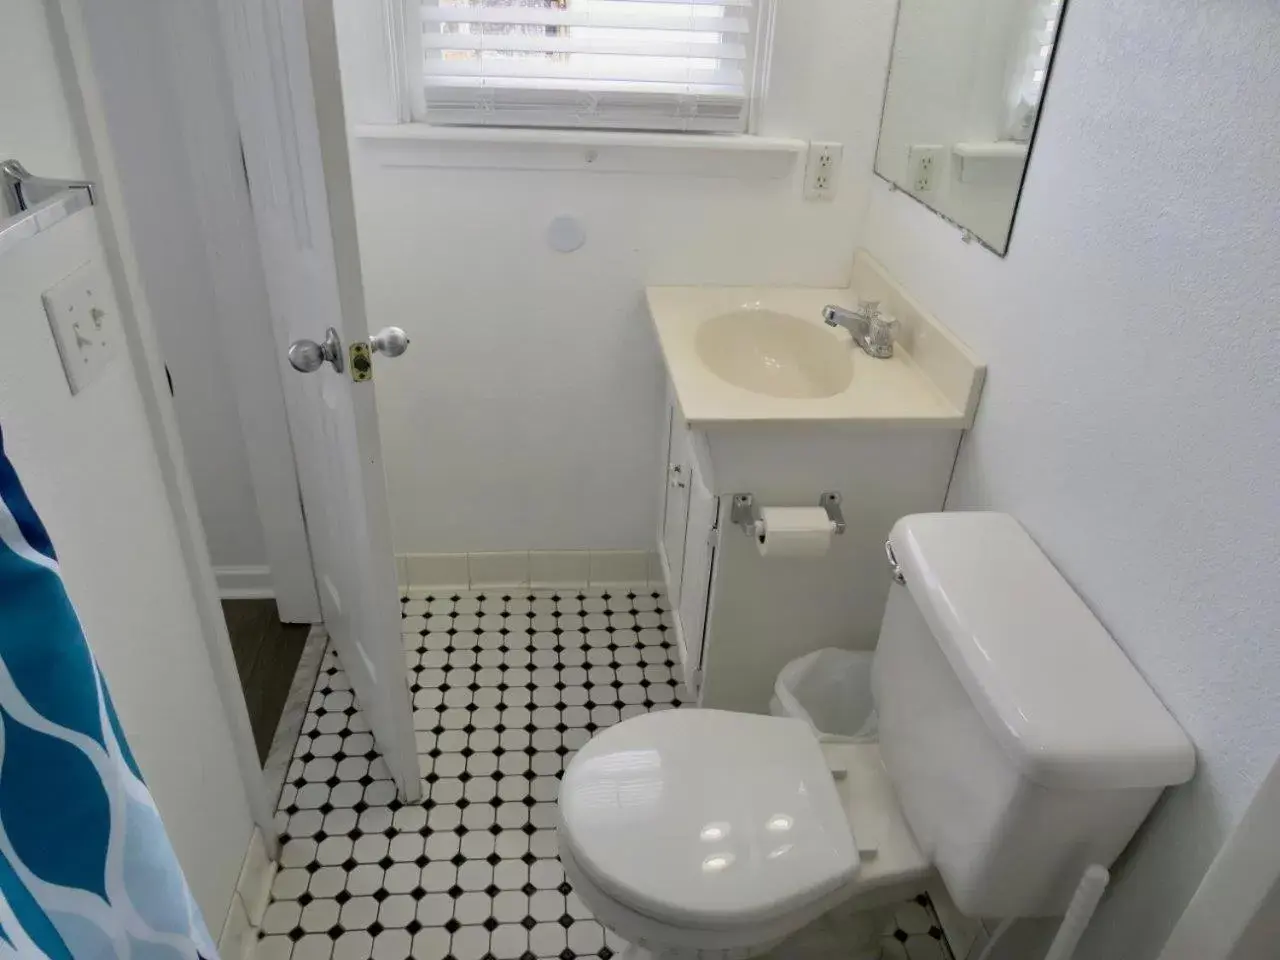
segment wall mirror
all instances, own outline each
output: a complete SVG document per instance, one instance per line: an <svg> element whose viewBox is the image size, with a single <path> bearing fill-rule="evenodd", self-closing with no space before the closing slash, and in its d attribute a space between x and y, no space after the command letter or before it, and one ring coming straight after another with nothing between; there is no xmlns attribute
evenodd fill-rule
<svg viewBox="0 0 1280 960"><path fill-rule="evenodd" d="M1000 255L1006 252L1049 75L1066 0L901 0L875 164L876 173L955 224Z"/></svg>

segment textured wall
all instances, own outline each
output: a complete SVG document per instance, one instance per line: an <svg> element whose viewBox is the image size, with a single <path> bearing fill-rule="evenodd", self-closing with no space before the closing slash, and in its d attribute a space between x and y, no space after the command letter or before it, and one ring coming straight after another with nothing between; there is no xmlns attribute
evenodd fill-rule
<svg viewBox="0 0 1280 960"><path fill-rule="evenodd" d="M1280 746L1280 549L1280 337L1280 277L1275 264L1280 234L1280 7L1191 0L1071 0L1039 137L1007 261L960 242L956 232L901 195L877 188L865 234L870 251L990 365L977 427L963 447L949 508L994 507L1019 517L1109 628L1198 745L1201 769L1194 783L1171 794L1122 862L1114 891L1084 943L1079 960L1144 960L1154 956L1227 831L1245 807Z"/></svg>

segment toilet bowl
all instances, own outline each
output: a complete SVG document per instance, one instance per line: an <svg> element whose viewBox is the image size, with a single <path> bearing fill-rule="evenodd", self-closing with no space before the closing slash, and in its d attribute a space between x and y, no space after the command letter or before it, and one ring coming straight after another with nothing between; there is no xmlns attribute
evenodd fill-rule
<svg viewBox="0 0 1280 960"><path fill-rule="evenodd" d="M891 587L873 665L872 688L880 723L879 744L820 744L806 724L793 719L701 709L663 711L629 719L595 735L566 766L559 796L560 855L572 886L600 921L625 941L634 960L737 960L766 953L822 915L837 908L866 922L841 925L854 939L841 945L849 958L879 956L879 909L917 894L936 874L962 914L987 917L1062 915L1086 866L1112 864L1167 786L1187 781L1195 770L1192 744L1104 629L1017 522L1005 515L952 513L903 518L890 535L903 578Z"/></svg>
<svg viewBox="0 0 1280 960"><path fill-rule="evenodd" d="M819 745L806 724L796 720L708 710L651 713L603 731L583 747L566 772L560 794L560 853L570 883L599 920L634 947L659 957L740 958L759 956L832 908L843 905L869 910L862 944L846 943L848 957L877 957L881 924L874 907L901 901L922 890L930 869L899 809L875 744Z"/></svg>

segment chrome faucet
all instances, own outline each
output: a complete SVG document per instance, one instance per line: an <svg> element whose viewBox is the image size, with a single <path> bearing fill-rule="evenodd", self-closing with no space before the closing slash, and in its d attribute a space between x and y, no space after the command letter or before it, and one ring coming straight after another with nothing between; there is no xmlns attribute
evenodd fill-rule
<svg viewBox="0 0 1280 960"><path fill-rule="evenodd" d="M894 352L893 337L896 321L892 318L881 313L879 301L860 301L857 308L852 310L835 305L827 305L822 312L825 323L832 327L842 326L849 331L855 344L873 358L884 359L892 357Z"/></svg>

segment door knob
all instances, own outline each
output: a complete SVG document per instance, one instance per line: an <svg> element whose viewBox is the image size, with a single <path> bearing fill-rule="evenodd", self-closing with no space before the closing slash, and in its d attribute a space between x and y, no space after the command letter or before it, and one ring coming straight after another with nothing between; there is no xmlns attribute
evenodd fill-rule
<svg viewBox="0 0 1280 960"><path fill-rule="evenodd" d="M337 331L331 327L326 332L325 340L321 343L304 339L294 341L290 346L287 353L289 361L295 370L304 373L316 372L325 362L330 362L338 373L344 372L344 363L341 340Z"/></svg>
<svg viewBox="0 0 1280 960"><path fill-rule="evenodd" d="M398 357L406 352L411 341L403 329L389 325L368 338L372 349L390 358Z"/></svg>

